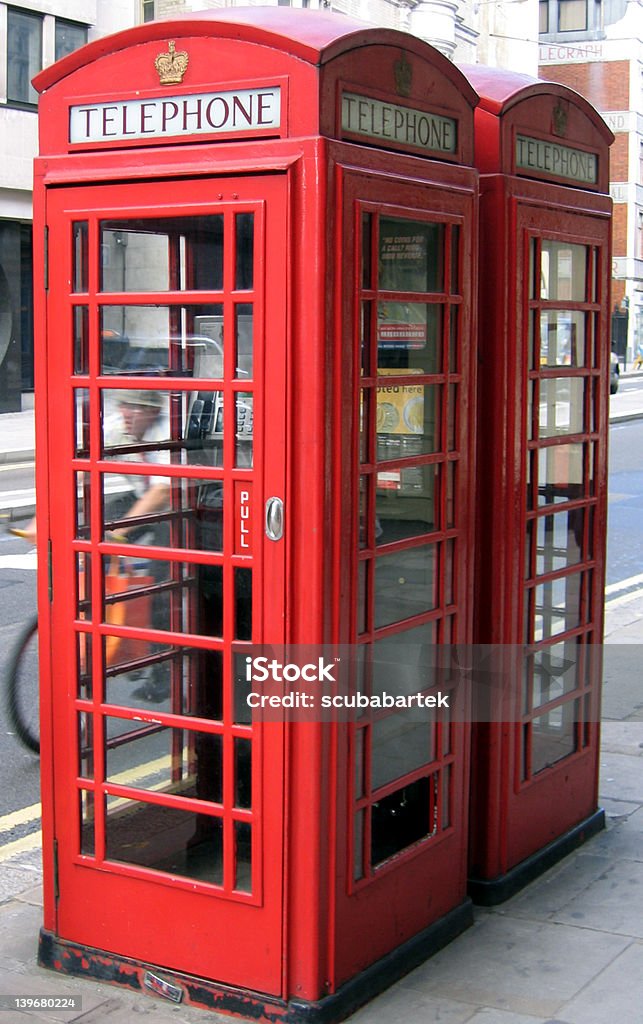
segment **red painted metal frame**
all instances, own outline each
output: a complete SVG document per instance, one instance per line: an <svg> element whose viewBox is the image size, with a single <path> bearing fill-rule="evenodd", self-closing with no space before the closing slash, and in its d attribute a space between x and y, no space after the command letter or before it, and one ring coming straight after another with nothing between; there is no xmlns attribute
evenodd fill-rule
<svg viewBox="0 0 643 1024"><path fill-rule="evenodd" d="M201 974L211 970L212 956L206 946L198 957L189 938L201 914L204 934L213 920L229 939L219 951L217 971L230 980L249 982L253 988L279 993L281 986L280 926L281 898L282 736L278 726L232 726L230 685L224 686L224 724L167 713L148 713L117 705L105 706L102 690L102 657L94 662L94 701L79 699L65 706L68 683L76 674L76 646L68 629L94 634L95 658L103 635L132 636L132 629L78 619L73 611L75 558L70 562L66 551L94 552L94 559L132 551L112 542L69 541L75 505L74 471L90 472L97 495L102 471L132 472L132 464L105 459L69 460L73 402L60 401L78 385L90 392L90 450L100 453L100 388L132 385L132 377L99 376L97 301L142 303L151 297L138 293L98 294L98 219L167 214L165 187L160 183L136 190L130 186L58 192L49 197L50 239L62 256L51 269L48 316L53 323L71 326L70 300L92 307L94 348L90 352L89 376L71 376L71 350L57 350L49 363L48 388L58 405L56 438L49 455L51 478L59 483L49 490L54 596L53 688L56 756L54 770L57 816L71 826L57 831L60 895L55 923L59 933L91 946L101 943L161 964L167 955L161 925L151 926L155 914L174 918L173 965ZM209 809L202 801L166 796L105 781L105 752L102 726L94 729L96 775L93 780L77 776L76 713L94 714L100 724L106 711L124 721L146 721L153 725L197 728L201 732L222 736L224 745L224 803L211 808L224 823L224 875L222 888L157 874L145 868L102 861L105 843L103 799L96 799L96 858L72 852L80 841L75 820L80 792L110 795L204 813ZM233 253L229 243L223 294L184 291L162 295L164 302L222 301L228 312L228 343L232 337L232 295L255 304L255 380L234 380L233 346L227 344L224 393L230 411L237 391L254 391L256 425L254 440L258 470L214 470L167 465L162 472L170 478L219 479L231 489L234 481L254 476L259 493L283 493L283 466L284 406L276 397L283 389L283 357L280 353L286 309L275 290L264 302L264 268L284 249L285 181L262 181L260 204L246 182L218 182L216 188L240 193L235 201L207 203L207 192L200 183L182 183L182 202L173 207L173 213L206 212L223 213L230 238L235 213L255 210L256 282L253 292L234 293ZM262 516L257 508L252 529L254 534L255 640L282 642L283 618L277 597L283 590L283 569L278 547L263 539ZM249 564L244 555L212 556L204 552L146 547L139 553L172 562L222 564L228 597L224 613L224 636L233 637L233 566ZM90 291L71 298L65 284L73 278L65 243L72 219L89 222ZM252 811L233 810L233 740L234 736L253 738L255 770ZM253 822L252 895L235 890L233 820ZM144 641L158 640L224 652L224 678L231 679L231 652L224 642L186 634L162 634L150 629L133 633ZM258 936L263 929L273 951L271 961L257 960L253 970L237 955L249 931ZM212 388L210 380L163 377L161 381L135 378L136 386L171 388L173 392ZM132 920L127 934L121 910L123 900L147 909ZM103 608L102 573L93 571L93 609ZM102 537L101 509L96 498L92 503L92 537ZM224 520L224 550L234 552L232 515ZM225 433L226 467L234 465L233 433ZM158 473L159 465L136 465L136 475ZM264 365L261 345L265 320L269 357ZM267 446L265 431L270 428L269 458L259 457ZM265 827L263 804L270 806L270 827ZM103 907L101 914L85 912L88 905ZM135 922L148 921L146 936ZM265 205L268 222L266 238L262 212ZM270 599L258 597L269 589Z"/></svg>
<svg viewBox="0 0 643 1024"><path fill-rule="evenodd" d="M481 251L480 324L481 367L478 406L479 509L477 541L475 642L514 645L517 652L529 641L524 634L525 599L533 585L525 582L527 524L537 516L527 508L527 459L537 443L528 441L527 383L560 375L561 369L540 369L528 349L529 321L541 307L582 309L597 320L596 360L564 373L595 384L599 394L589 393L584 401L595 403L591 424L586 403L582 438L571 435L546 442L550 445L578 440L595 448L594 492L590 495L585 474L582 498L560 507L594 508L592 551L568 573L583 572L592 592L585 595L580 626L553 639L584 638L589 679L569 696L581 701L581 721L575 725L576 751L535 775L524 769L523 743L530 758L531 721L536 715L560 705L561 700L525 713L523 706L522 656L513 653L515 686L506 696L507 724L476 724L473 737L470 860L471 892L483 902L500 902L600 824L597 788L600 693L600 652L605 564L609 347L610 198L586 189L536 181L514 174L513 149L516 126L529 125L528 131L598 153L600 190L606 189L610 132L591 106L567 89L501 71L466 69L482 96L476 119L476 161L481 170ZM582 302L532 300L529 291L529 246L544 237L587 246L590 258L587 274L588 290L594 252L599 254L599 294ZM551 135L552 107L561 100L567 106L569 133L564 139Z"/></svg>

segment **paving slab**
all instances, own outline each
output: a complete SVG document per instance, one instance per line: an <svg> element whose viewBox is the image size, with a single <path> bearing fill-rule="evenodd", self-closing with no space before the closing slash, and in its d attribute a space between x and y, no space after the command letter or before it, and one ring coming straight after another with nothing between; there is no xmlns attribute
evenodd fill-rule
<svg viewBox="0 0 643 1024"><path fill-rule="evenodd" d="M573 855L554 867L495 911L500 914L535 920L547 920L566 906L575 898L584 894L592 882L602 875L610 863L607 853L599 857L589 853L584 856Z"/></svg>
<svg viewBox="0 0 643 1024"><path fill-rule="evenodd" d="M643 721L603 721L601 725L601 750L603 754L612 753L626 754L643 758ZM640 769L643 773L643 763Z"/></svg>
<svg viewBox="0 0 643 1024"><path fill-rule="evenodd" d="M553 920L567 924L576 924L608 933L626 935L643 939L643 862L620 860L613 863L608 862L605 871L589 884L582 894L571 900L553 916ZM643 1021L643 1002L641 1008L641 1018Z"/></svg>
<svg viewBox="0 0 643 1024"><path fill-rule="evenodd" d="M104 997L88 986L87 992L80 993L74 979L42 971L34 964L28 974L15 972L0 967L0 995L18 997L65 997L82 995L82 1010L51 1008L28 1011L30 1019L54 1022L70 1022L81 1018L82 1014L94 1009L104 1002ZM1 1011L1 1021L9 1023L14 1011ZM5 1012L11 1016L5 1017Z"/></svg>
<svg viewBox="0 0 643 1024"><path fill-rule="evenodd" d="M493 1008L482 1008L475 1013L468 1024L538 1024L542 1021L545 1024L558 1024L550 1018L538 1017L531 1015L527 1016L504 1011ZM429 1024L428 1020L425 1024Z"/></svg>
<svg viewBox="0 0 643 1024"><path fill-rule="evenodd" d="M580 993L564 1006L560 1013L562 1020L568 1024L640 1024L643 1019L643 945L639 943L632 943L599 975Z"/></svg>
<svg viewBox="0 0 643 1024"><path fill-rule="evenodd" d="M436 997L409 987L400 982L368 1004L349 1018L350 1024L390 1024L395 1021L404 1021L404 1024L425 1024L429 1022L438 1024L468 1024L477 1010L473 1004Z"/></svg>
<svg viewBox="0 0 643 1024"><path fill-rule="evenodd" d="M633 860L643 862L643 808L639 808L636 812L624 816L614 825L594 838L591 845L592 851L601 856L607 856L611 859ZM581 856L584 851L580 850Z"/></svg>
<svg viewBox="0 0 643 1024"><path fill-rule="evenodd" d="M555 1016L562 1006L576 995L623 951L632 940L625 937L556 923L527 921L495 914L487 916L432 959L412 972L402 984L435 996L547 1019Z"/></svg>
<svg viewBox="0 0 643 1024"><path fill-rule="evenodd" d="M0 875L0 903L2 903L19 895L19 894L32 887L34 882L34 872L26 868L21 868L10 865L3 865Z"/></svg>
<svg viewBox="0 0 643 1024"><path fill-rule="evenodd" d="M600 805L605 811L608 821L608 827L611 822L616 823L623 821L640 810L643 805L639 803L625 801L602 797L600 799Z"/></svg>
<svg viewBox="0 0 643 1024"><path fill-rule="evenodd" d="M599 791L601 796L643 804L643 763L639 763L637 758L636 770L633 770L631 755L605 753L600 756L600 780Z"/></svg>

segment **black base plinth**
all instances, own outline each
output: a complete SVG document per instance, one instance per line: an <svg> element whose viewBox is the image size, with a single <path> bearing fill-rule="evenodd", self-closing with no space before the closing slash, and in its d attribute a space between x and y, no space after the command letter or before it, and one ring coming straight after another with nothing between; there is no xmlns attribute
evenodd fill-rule
<svg viewBox="0 0 643 1024"><path fill-rule="evenodd" d="M450 942L473 923L472 900L467 900L423 931L343 985L338 991L317 1001L283 1000L158 967L65 940L44 929L40 933L38 961L41 966L71 975L122 986L132 991L144 992L162 999L223 1013L229 1013L256 1021L277 1022L281 1024L334 1024L341 1021Z"/></svg>
<svg viewBox="0 0 643 1024"><path fill-rule="evenodd" d="M468 881L468 892L475 904L483 906L495 906L507 900L605 827L605 813L600 807L598 810L571 829L515 866L505 874L490 880L472 877Z"/></svg>

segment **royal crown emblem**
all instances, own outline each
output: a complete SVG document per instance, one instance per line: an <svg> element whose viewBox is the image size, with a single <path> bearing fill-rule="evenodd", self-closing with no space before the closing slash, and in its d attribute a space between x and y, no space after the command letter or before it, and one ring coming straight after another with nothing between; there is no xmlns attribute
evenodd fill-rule
<svg viewBox="0 0 643 1024"><path fill-rule="evenodd" d="M567 133L568 110L565 104L559 99L552 112L552 130L553 134L559 137L564 137Z"/></svg>
<svg viewBox="0 0 643 1024"><path fill-rule="evenodd" d="M399 95L405 97L410 97L412 78L412 67L405 54L403 53L394 65L394 73L396 88Z"/></svg>
<svg viewBox="0 0 643 1024"><path fill-rule="evenodd" d="M188 66L189 60L188 53L184 51L176 52L175 47L175 40L170 40L168 46L168 52L158 54L155 60L155 66L159 74L160 84L164 85L168 85L181 83Z"/></svg>

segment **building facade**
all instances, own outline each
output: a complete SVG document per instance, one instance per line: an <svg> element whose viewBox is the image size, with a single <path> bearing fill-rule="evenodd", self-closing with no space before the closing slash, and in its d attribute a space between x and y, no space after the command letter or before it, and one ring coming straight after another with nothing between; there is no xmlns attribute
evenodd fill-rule
<svg viewBox="0 0 643 1024"><path fill-rule="evenodd" d="M0 4L0 412L18 411L33 401L32 244L32 160L37 151L37 96L30 82L35 73L94 38L157 18L180 17L182 13L233 5L222 0L18 0ZM464 63L488 63L536 74L538 0L285 0L272 0L276 5L331 9L375 24L409 31L433 44L449 57Z"/></svg>
<svg viewBox="0 0 643 1024"><path fill-rule="evenodd" d="M583 94L603 115L615 135L610 158L611 193L614 204L612 284L612 345L627 366L643 348L643 33L643 0L540 0L539 77L564 84Z"/></svg>

